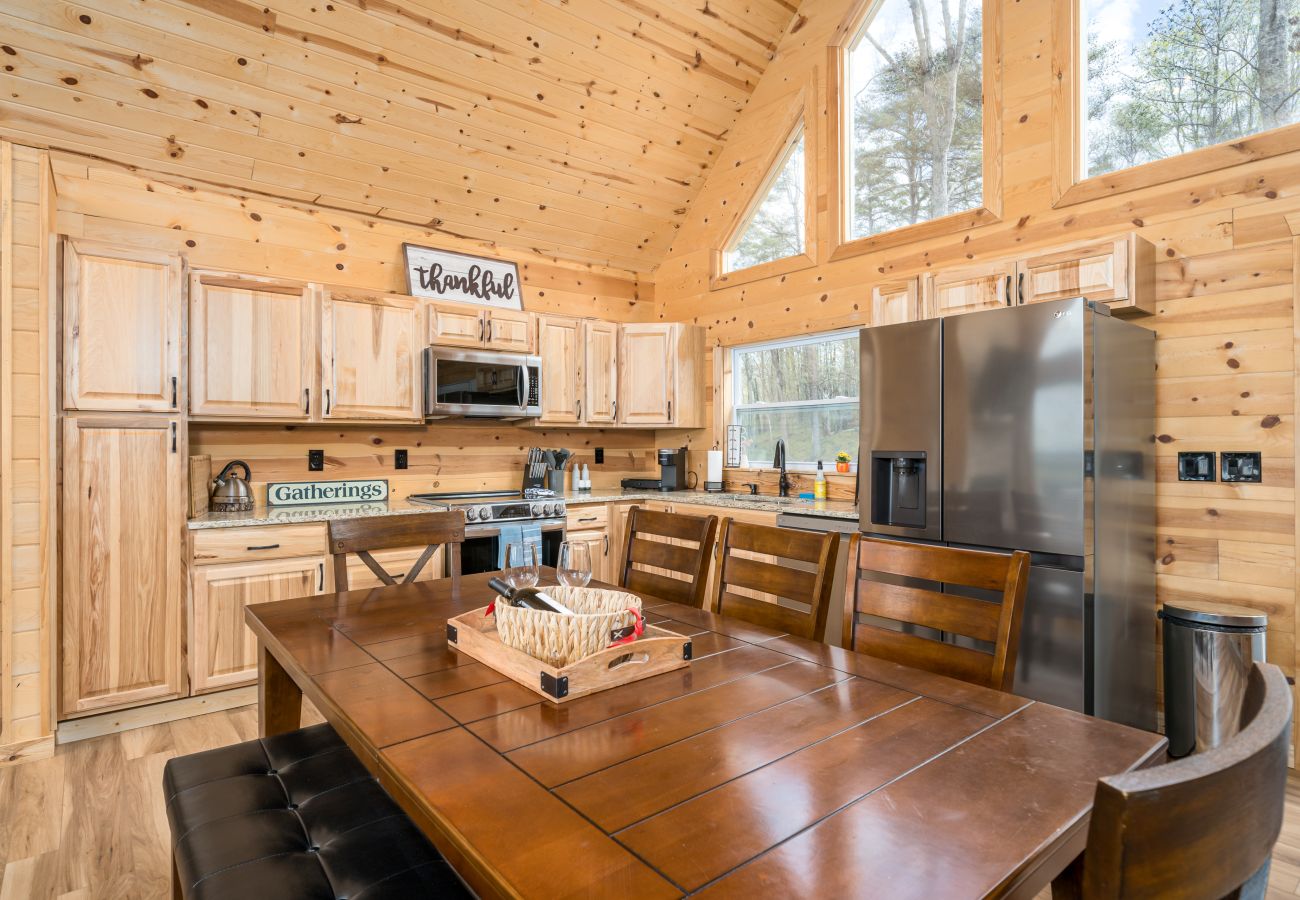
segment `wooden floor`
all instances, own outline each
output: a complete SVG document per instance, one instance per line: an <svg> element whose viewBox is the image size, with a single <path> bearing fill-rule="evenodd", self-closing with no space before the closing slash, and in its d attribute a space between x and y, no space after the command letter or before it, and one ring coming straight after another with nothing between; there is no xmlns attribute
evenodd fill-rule
<svg viewBox="0 0 1300 900"><path fill-rule="evenodd" d="M87 900L105 898L140 900L170 897L168 830L161 790L162 766L173 756L247 740L256 735L256 710L250 706L64 745L52 758L0 769L0 848L4 861L0 900ZM1274 855L1269 900L1300 897L1300 775L1288 782L1286 820ZM320 720L305 703L304 721Z"/></svg>

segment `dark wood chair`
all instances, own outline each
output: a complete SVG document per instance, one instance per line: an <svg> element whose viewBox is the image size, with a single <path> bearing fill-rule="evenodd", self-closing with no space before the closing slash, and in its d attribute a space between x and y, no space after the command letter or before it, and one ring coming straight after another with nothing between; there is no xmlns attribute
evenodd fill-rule
<svg viewBox="0 0 1300 900"><path fill-rule="evenodd" d="M1021 550L1008 555L962 549L895 542L851 536L844 608L843 644L848 649L1000 690L1010 691L1014 678L1029 567L1029 555ZM967 637L993 644L993 653L931 639L859 621L859 613ZM1001 595L998 603L907 585L905 579L919 579Z"/></svg>
<svg viewBox="0 0 1300 900"><path fill-rule="evenodd" d="M426 545L425 549L403 578L400 584L409 584L415 580L440 546L447 546L449 575L459 576L461 571L461 545L464 540L464 512L459 510L334 520L328 523L329 548L333 559L335 591L348 591L347 554L353 553L387 586L399 584L371 555L372 551L411 547Z"/></svg>
<svg viewBox="0 0 1300 900"><path fill-rule="evenodd" d="M717 516L698 516L652 511L634 505L628 513L618 585L632 592L703 609L707 593L708 573L718 525Z"/></svg>
<svg viewBox="0 0 1300 900"><path fill-rule="evenodd" d="M816 533L772 526L748 524L724 517L718 537L718 573L715 591L715 611L793 635L818 641L824 640L840 537L838 533ZM777 603L776 598L796 602L800 608L796 609ZM756 593L773 599L756 597Z"/></svg>
<svg viewBox="0 0 1300 900"><path fill-rule="evenodd" d="M1052 898L1144 898L1161 897L1264 898L1271 854L1282 825L1286 793L1288 744L1291 731L1292 695L1284 674L1276 666L1256 663L1250 673L1242 716L1243 730L1218 747L1163 765L1098 780L1085 851L1053 885Z"/></svg>

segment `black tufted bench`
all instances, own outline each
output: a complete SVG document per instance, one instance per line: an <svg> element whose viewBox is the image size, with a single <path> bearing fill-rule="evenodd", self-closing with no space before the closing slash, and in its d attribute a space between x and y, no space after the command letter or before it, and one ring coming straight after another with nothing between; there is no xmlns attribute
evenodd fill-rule
<svg viewBox="0 0 1300 900"><path fill-rule="evenodd" d="M328 725L322 724L281 735L172 759L164 770L164 793L173 842L175 893L186 900L214 898L282 898L286 900L373 900L415 897L472 897L453 870Z"/></svg>

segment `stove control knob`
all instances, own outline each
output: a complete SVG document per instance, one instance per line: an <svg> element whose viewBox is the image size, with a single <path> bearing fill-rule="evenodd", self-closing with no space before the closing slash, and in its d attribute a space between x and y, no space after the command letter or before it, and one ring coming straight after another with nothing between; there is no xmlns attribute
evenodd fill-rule
<svg viewBox="0 0 1300 900"><path fill-rule="evenodd" d="M545 513L544 505L540 503L535 503L531 505L530 511L533 516L540 517L544 515Z"/></svg>
<svg viewBox="0 0 1300 900"><path fill-rule="evenodd" d="M491 508L484 506L479 506L477 510L479 520L485 522L492 519L492 512Z"/></svg>
<svg viewBox="0 0 1300 900"><path fill-rule="evenodd" d="M465 511L465 517L467 521L472 521L476 520L478 516L478 509L473 507L468 507Z"/></svg>
<svg viewBox="0 0 1300 900"><path fill-rule="evenodd" d="M554 516L556 513L556 505L553 503L546 503L545 506L545 514L549 516Z"/></svg>

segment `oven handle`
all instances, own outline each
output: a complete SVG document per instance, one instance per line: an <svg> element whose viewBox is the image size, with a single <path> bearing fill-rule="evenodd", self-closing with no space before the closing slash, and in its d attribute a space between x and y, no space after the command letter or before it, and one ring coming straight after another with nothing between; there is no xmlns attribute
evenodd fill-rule
<svg viewBox="0 0 1300 900"><path fill-rule="evenodd" d="M489 526L470 526L465 529L465 538L482 537L498 537L502 533L498 527ZM563 522L542 523L539 530L544 533L563 532L566 526Z"/></svg>

